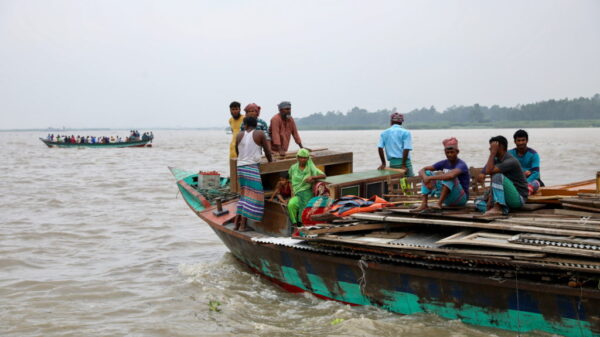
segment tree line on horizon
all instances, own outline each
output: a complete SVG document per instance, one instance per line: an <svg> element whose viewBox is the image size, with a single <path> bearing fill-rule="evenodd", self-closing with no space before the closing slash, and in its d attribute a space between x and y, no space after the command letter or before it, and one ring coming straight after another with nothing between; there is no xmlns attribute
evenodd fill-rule
<svg viewBox="0 0 600 337"><path fill-rule="evenodd" d="M596 94L590 98L584 98L553 100L555 99L511 107L503 107L495 105L489 107L476 104L469 106L452 106L441 112L434 107L416 109L404 114L406 125L416 125L433 124L449 126L467 124L471 126L496 124L507 121L525 121L529 123L539 121L600 120L600 94ZM330 127L338 129L347 128L359 129L380 128L389 125L389 117L391 113L397 112L396 107L390 110L386 109L370 112L365 109L355 107L348 112L332 111L324 113L315 113L303 118L297 118L296 123L299 128L325 128Z"/></svg>

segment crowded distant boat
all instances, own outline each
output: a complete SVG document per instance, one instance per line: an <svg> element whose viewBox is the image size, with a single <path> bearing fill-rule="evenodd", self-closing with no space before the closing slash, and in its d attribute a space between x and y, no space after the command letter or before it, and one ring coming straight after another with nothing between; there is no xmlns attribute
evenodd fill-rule
<svg viewBox="0 0 600 337"><path fill-rule="evenodd" d="M79 135L49 134L44 138L39 139L49 147L150 147L154 137L153 132L145 132L141 134L138 130L130 130L130 134L124 138L118 135L104 136L97 136L91 135L83 136Z"/></svg>

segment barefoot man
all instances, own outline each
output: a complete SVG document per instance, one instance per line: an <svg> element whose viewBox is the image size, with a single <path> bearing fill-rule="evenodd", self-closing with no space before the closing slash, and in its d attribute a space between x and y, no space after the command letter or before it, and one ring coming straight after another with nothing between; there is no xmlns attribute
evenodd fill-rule
<svg viewBox="0 0 600 337"><path fill-rule="evenodd" d="M256 117L245 117L244 122L247 128L236 136L237 173L240 189L240 198L237 208L237 214L235 220L235 230L244 231L248 230L247 224L247 220L262 221L264 210L264 192L259 169L259 163L261 159L263 149L269 162L272 162L270 150L263 131L256 129L257 125L257 121Z"/></svg>
<svg viewBox="0 0 600 337"><path fill-rule="evenodd" d="M469 186L469 173L467 164L462 160L458 158L459 151L457 139L453 137L443 141L444 151L447 159L438 162L430 166L426 166L419 171L419 175L422 179L422 185L421 192L423 196L422 202L420 206L416 211L422 211L428 208L428 196L440 197L435 208L441 209L442 205L449 206L464 206L468 200ZM443 171L443 173L438 175L433 175L433 171Z"/></svg>
<svg viewBox="0 0 600 337"><path fill-rule="evenodd" d="M497 215L508 214L510 209L517 209L523 206L527 199L529 193L527 182L519 161L507 152L507 139L502 136L496 136L489 139L490 149L490 155L482 173L491 175L491 191L476 199L475 204L478 210L486 213L483 215Z"/></svg>

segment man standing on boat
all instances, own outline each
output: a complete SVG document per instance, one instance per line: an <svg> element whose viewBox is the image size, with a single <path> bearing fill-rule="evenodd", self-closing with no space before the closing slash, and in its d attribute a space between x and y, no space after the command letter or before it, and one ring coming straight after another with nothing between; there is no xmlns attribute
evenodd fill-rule
<svg viewBox="0 0 600 337"><path fill-rule="evenodd" d="M260 115L261 107L254 103L252 103L247 105L244 109L245 113L246 113L245 117L253 117L257 119L257 123L256 130L263 131L268 143L270 139L268 132L268 127L266 122L259 117ZM240 131L245 131L245 124L242 122L240 129Z"/></svg>
<svg viewBox="0 0 600 337"><path fill-rule="evenodd" d="M404 169L406 177L412 177L414 174L409 152L412 150L412 137L411 132L401 127L405 117L399 113L392 113L390 122L391 127L385 130L381 133L378 148L379 156L381 160L381 164L378 169L381 170L386 167L386 154L389 161L390 167Z"/></svg>
<svg viewBox="0 0 600 337"><path fill-rule="evenodd" d="M240 112L241 108L241 104L236 101L232 101L229 106L231 117L229 120L229 124L232 131L232 138L230 144L230 158L236 158L236 150L235 150L237 135L239 133L244 117Z"/></svg>
<svg viewBox="0 0 600 337"><path fill-rule="evenodd" d="M278 105L279 113L272 117L270 123L269 132L271 135L271 142L273 151L277 151L280 155L284 156L289 147L290 140L292 136L299 147L303 148L301 139L294 120L291 116L291 103L288 101L283 101Z"/></svg>
<svg viewBox="0 0 600 337"><path fill-rule="evenodd" d="M264 193L259 168L259 163L261 159L263 148L268 161L272 163L272 156L264 132L260 130L256 130L258 120L254 117L245 117L244 121L246 128L236 136L237 173L240 189L240 199L238 203L235 221L235 230L244 231L248 230L247 225L247 220L261 221L264 213Z"/></svg>
<svg viewBox="0 0 600 337"><path fill-rule="evenodd" d="M509 153L518 160L521 165L522 169L527 181L530 195L535 194L541 185L543 186L540 176L540 158L538 153L533 149L528 147L528 133L524 130L521 129L516 131L513 137L516 147L510 150Z"/></svg>
<svg viewBox="0 0 600 337"><path fill-rule="evenodd" d="M483 215L495 215L508 214L510 209L517 209L522 207L526 201L529 193L527 183L519 161L510 154L507 150L507 139L502 136L496 136L489 139L490 149L490 154L487 162L482 172L483 175L491 175L491 190L475 200L475 204L478 210L486 213Z"/></svg>
<svg viewBox="0 0 600 337"><path fill-rule="evenodd" d="M458 140L453 137L443 141L444 151L447 159L423 168L419 171L419 175L422 179L422 185L421 192L423 196L422 202L420 206L416 211L425 211L428 207L428 196L440 197L435 208L441 209L442 205L449 206L464 206L468 199L470 177L467 164L462 160L458 158L459 151L458 146ZM433 171L443 171L443 173L438 175L433 175Z"/></svg>

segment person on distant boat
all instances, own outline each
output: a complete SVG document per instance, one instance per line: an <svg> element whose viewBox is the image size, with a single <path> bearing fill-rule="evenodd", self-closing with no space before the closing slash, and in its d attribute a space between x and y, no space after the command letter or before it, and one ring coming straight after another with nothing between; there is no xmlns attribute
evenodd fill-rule
<svg viewBox="0 0 600 337"><path fill-rule="evenodd" d="M298 227L302 225L301 220L301 216L302 212L310 200L314 196L312 183L315 182L319 179L323 179L327 176L323 172L316 167L310 157L310 150L303 148L297 152L297 163L291 166L288 172L291 181L292 189L292 197L288 202L288 210L291 222Z"/></svg>
<svg viewBox="0 0 600 337"><path fill-rule="evenodd" d="M247 127L245 131L238 133L236 140L237 174L240 190L240 199L237 207L234 230L244 231L248 230L247 225L247 220L261 221L264 213L264 193L259 168L259 163L261 159L263 148L268 161L272 163L272 157L264 132L260 130L256 130L257 124L257 118L245 116L244 121Z"/></svg>
<svg viewBox="0 0 600 337"><path fill-rule="evenodd" d="M544 186L540 177L540 155L533 149L528 147L528 134L525 130L519 129L513 136L516 147L508 151L511 155L517 159L521 165L528 184L529 195L535 194L538 190L540 186Z"/></svg>
<svg viewBox="0 0 600 337"><path fill-rule="evenodd" d="M291 137L293 137L297 145L302 149L303 145L294 120L291 116L291 103L288 101L283 101L278 105L279 113L272 117L269 128L269 132L271 136L271 143L273 151L277 151L280 155L284 156L288 150Z"/></svg>
<svg viewBox="0 0 600 337"><path fill-rule="evenodd" d="M412 135L410 131L403 128L404 116L399 113L393 113L390 118L391 127L383 131L380 136L378 147L379 156L381 160L381 164L378 168L380 171L386 167L386 154L391 168L399 168L405 170L405 175L411 178L414 174L409 152L412 150Z"/></svg>
<svg viewBox="0 0 600 337"><path fill-rule="evenodd" d="M231 116L228 122L232 131L232 138L230 144L230 158L236 158L236 151L235 149L237 136L239 132L244 119L244 117L241 113L241 105L238 101L234 101L230 103L229 108Z"/></svg>
<svg viewBox="0 0 600 337"><path fill-rule="evenodd" d="M257 125L256 130L263 131L267 140L267 144L270 145L270 138L268 132L268 127L266 122L259 117L260 115L261 107L254 103L252 103L247 105L244 109L247 117L255 117L257 120ZM243 122L240 127L240 131L245 131L245 125Z"/></svg>
<svg viewBox="0 0 600 337"><path fill-rule="evenodd" d="M482 171L482 175L486 174L491 176L491 192L489 191L475 200L475 204L478 210L485 212L484 215L495 215L508 214L511 209L517 209L522 207L526 201L529 193L526 179L520 164L518 160L511 155L507 150L507 139L502 136L496 136L489 139L490 149L490 154L487 162Z"/></svg>
<svg viewBox="0 0 600 337"><path fill-rule="evenodd" d="M419 175L422 179L422 183L421 192L423 196L422 202L420 206L416 211L422 211L428 209L428 196L439 197L436 208L441 209L442 205L449 206L464 206L468 200L470 176L467 164L462 160L458 158L459 151L457 138L452 137L443 141L444 151L447 159L425 167L419 171ZM433 175L433 171L443 171L443 174Z"/></svg>

